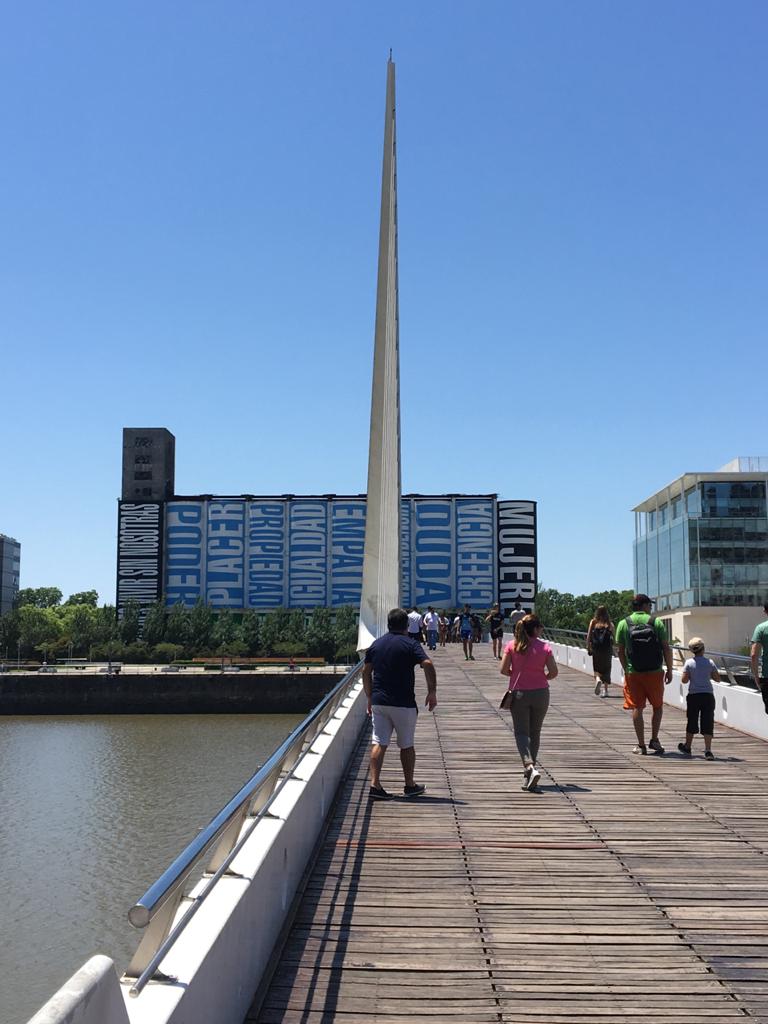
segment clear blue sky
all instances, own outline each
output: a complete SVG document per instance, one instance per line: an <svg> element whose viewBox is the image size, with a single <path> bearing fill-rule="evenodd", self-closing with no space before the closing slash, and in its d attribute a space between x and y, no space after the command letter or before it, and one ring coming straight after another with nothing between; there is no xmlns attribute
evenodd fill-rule
<svg viewBox="0 0 768 1024"><path fill-rule="evenodd" d="M2 4L0 32L0 430L0 530L22 541L22 585L99 590L102 600L113 600L122 426L167 426L177 437L177 490L181 493L354 493L365 489L386 57L391 46L397 63L404 490L488 492L540 502L540 577L546 585L579 592L631 585L632 506L685 470L715 469L735 455L767 453L765 389L768 258L767 145L766 141L768 8L763 2L391 2L131 2L33 0Z"/></svg>

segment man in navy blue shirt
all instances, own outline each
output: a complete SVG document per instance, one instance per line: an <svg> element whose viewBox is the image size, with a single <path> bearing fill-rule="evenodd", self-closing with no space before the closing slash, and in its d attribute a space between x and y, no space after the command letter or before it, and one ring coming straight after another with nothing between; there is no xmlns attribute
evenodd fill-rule
<svg viewBox="0 0 768 1024"><path fill-rule="evenodd" d="M363 675L363 681L373 726L372 747L370 762L370 798L381 800L392 799L393 795L382 789L380 775L386 751L394 731L396 735L405 782L404 795L408 799L422 795L427 787L414 783L415 757L414 737L418 711L415 698L415 666L419 664L424 671L428 689L425 705L432 712L437 704L435 668L420 643L408 635L408 614L401 608L391 610L388 616L388 633L374 641L366 653Z"/></svg>

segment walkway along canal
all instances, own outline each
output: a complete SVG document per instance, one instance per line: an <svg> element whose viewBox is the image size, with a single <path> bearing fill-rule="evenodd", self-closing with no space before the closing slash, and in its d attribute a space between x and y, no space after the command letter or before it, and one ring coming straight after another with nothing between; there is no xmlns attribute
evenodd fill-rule
<svg viewBox="0 0 768 1024"><path fill-rule="evenodd" d="M768 1019L768 744L717 725L714 763L677 754L685 719L679 711L665 707L661 738L669 753L662 757L633 755L634 731L615 684L607 701L594 697L592 677L562 667L552 686L552 704L543 729L541 794L520 791L521 772L507 713L497 711L505 683L483 645L475 662L466 663L454 647L436 652L439 706L435 715L421 713L417 733L417 779L428 784L428 794L419 800L369 804L366 770L369 737L362 737L273 972L247 1018L249 1024L454 1022L524 1024L603 1024L620 1020L675 1024L696 1020ZM399 791L398 759L393 749L385 767L383 786Z"/></svg>

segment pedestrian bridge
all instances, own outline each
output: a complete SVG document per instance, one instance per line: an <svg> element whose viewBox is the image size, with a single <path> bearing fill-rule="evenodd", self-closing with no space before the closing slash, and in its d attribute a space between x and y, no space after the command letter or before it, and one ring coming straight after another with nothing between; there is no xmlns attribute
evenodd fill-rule
<svg viewBox="0 0 768 1024"><path fill-rule="evenodd" d="M696 746L692 760L676 753L686 720L678 709L666 707L661 734L666 756L633 756L634 733L616 684L607 701L594 697L592 676L561 665L542 736L540 794L520 791L521 771L507 713L497 710L504 682L486 644L469 663L456 645L435 652L439 704L435 714L421 713L417 733L417 780L427 784L427 796L415 801L368 802L366 727L356 743L310 867L286 913L283 934L246 1019L249 1024L455 1022L524 1024L603 1024L620 1020L675 1024L695 1020L768 1019L768 743L718 724L713 745L717 760L707 763ZM157 993L177 985L151 982L138 998L124 1000L131 1022L183 1019L163 1013ZM402 785L396 749L388 752L382 783L396 793ZM228 1024L233 1018L208 1012L201 1019ZM242 990L257 990L259 978L243 978ZM188 1006L184 1021L198 1019Z"/></svg>

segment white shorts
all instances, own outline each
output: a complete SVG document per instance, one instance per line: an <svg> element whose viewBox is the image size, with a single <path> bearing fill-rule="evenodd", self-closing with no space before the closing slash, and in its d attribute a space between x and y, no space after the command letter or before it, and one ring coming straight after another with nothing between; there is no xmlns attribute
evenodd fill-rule
<svg viewBox="0 0 768 1024"><path fill-rule="evenodd" d="M385 706L381 705L372 705L371 712L373 730L372 743L384 746L389 746L393 729L396 734L398 747L402 749L412 747L414 743L415 731L418 713L417 708Z"/></svg>

